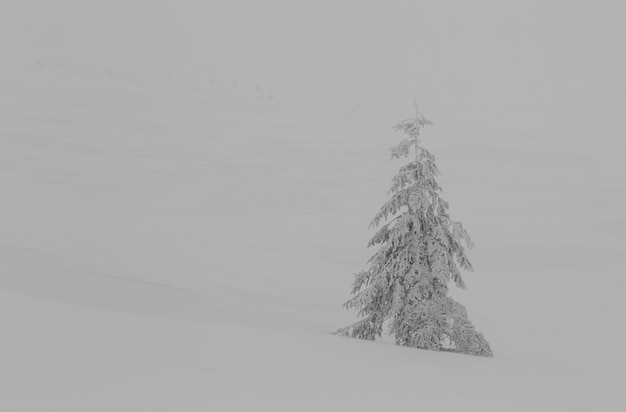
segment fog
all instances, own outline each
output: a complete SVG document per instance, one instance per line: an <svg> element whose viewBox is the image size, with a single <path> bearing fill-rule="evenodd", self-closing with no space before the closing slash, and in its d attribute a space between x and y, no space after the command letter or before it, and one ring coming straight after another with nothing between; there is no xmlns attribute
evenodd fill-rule
<svg viewBox="0 0 626 412"><path fill-rule="evenodd" d="M0 20L0 45L8 62L37 60L44 63L135 76L154 75L264 89L278 96L297 96L312 103L322 101L386 113L406 113L415 97L436 122L462 127L477 127L505 135L499 138L514 139L513 132L549 135L558 134L569 140L599 139L611 141L624 130L619 121L623 104L625 60L620 45L626 33L620 22L620 3L573 4L569 2L450 2L396 1L374 2L348 1L204 1L194 0L168 1L72 0L44 1L4 0Z"/></svg>

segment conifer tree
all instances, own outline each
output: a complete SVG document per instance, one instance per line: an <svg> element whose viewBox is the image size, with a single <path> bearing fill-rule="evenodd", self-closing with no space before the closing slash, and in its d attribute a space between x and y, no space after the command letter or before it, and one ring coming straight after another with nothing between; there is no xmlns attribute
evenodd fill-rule
<svg viewBox="0 0 626 412"><path fill-rule="evenodd" d="M453 281L456 286L466 289L459 268L471 271L472 267L466 255L464 245L470 249L474 244L461 223L451 220L448 211L449 204L439 196L442 190L435 179L439 173L433 155L421 145L420 133L425 126L432 125L416 108L416 117L401 122L393 128L406 134L402 141L391 149L392 160L409 156L413 147L415 160L402 167L393 179L389 193L391 197L380 209L369 226L376 227L385 222L370 240L368 247L379 245L379 249L368 261L368 269L355 274L351 298L343 306L348 309L356 309L362 320L338 331L341 335L370 340L382 335L384 324L398 345L431 350L445 350L481 356L493 356L489 344L468 319L465 307L448 296L448 282Z"/></svg>

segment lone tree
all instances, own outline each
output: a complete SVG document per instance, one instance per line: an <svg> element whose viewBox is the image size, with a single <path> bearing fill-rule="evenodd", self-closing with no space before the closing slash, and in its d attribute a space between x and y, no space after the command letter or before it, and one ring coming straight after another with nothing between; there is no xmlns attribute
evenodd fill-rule
<svg viewBox="0 0 626 412"><path fill-rule="evenodd" d="M385 223L370 240L368 246L381 245L368 262L369 268L355 275L351 298L343 306L348 309L356 309L363 319L337 332L343 335L371 341L382 335L383 325L387 324L398 345L438 351L444 350L482 356L493 356L489 344L468 319L465 307L448 296L448 283L452 280L459 288L466 289L458 267L471 271L472 267L465 253L463 243L469 248L475 246L460 222L452 221L447 211L449 204L439 196L442 190L435 178L439 173L433 155L421 145L420 132L426 125L433 125L416 109L416 117L401 122L393 128L407 135L399 144L391 148L392 158L408 157L412 147L415 152L415 160L400 168L389 191L391 198L384 204L369 226L377 228L383 219Z"/></svg>

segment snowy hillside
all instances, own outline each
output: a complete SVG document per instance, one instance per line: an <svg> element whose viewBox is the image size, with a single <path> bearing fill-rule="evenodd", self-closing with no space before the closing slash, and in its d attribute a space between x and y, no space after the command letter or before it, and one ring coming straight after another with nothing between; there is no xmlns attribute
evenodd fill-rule
<svg viewBox="0 0 626 412"><path fill-rule="evenodd" d="M202 85L176 80L141 80L32 63L16 70L4 66L0 76L0 297L1 335L0 409L16 411L309 411L410 409L500 411L619 410L626 357L620 347L626 334L619 317L626 312L626 278L623 242L626 167L617 151L580 149L544 134L503 141L496 133L468 132L437 124L423 141L438 157L443 188L454 218L462 219L479 247L469 253L477 272L465 276L470 290L453 294L468 307L472 320L491 342L496 357L489 359L400 348L386 341L366 342L337 337L331 333L355 320L355 315L340 308L348 296L352 273L362 268L371 252L364 248L371 233L366 227L385 195L391 174L400 165L389 162L386 148L395 142L389 114L351 109L313 108L287 100L260 98L257 91L229 85Z"/></svg>

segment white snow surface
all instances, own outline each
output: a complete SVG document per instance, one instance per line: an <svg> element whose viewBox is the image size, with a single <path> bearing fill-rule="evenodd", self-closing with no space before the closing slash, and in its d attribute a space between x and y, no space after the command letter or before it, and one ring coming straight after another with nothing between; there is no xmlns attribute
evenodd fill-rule
<svg viewBox="0 0 626 412"><path fill-rule="evenodd" d="M302 105L278 98L261 100L255 90L226 85L200 85L179 80L136 79L34 63L17 69L4 66L0 75L0 411L380 411L384 410L473 411L620 411L626 365L623 343L626 333L621 318L626 311L625 205L623 143L579 145L549 133L527 133L516 123L492 131L439 124L424 131L424 143L438 158L445 198L450 201L453 218L461 220L478 245L468 253L476 271L464 275L470 290L452 292L468 308L470 318L490 342L496 356L490 359L396 347L390 339L368 342L338 337L332 332L358 319L340 306L349 296L352 273L362 269L373 251L364 248L372 232L367 225L385 198L390 179L400 163L389 161L387 150L399 137L390 129L398 119L381 112Z"/></svg>

